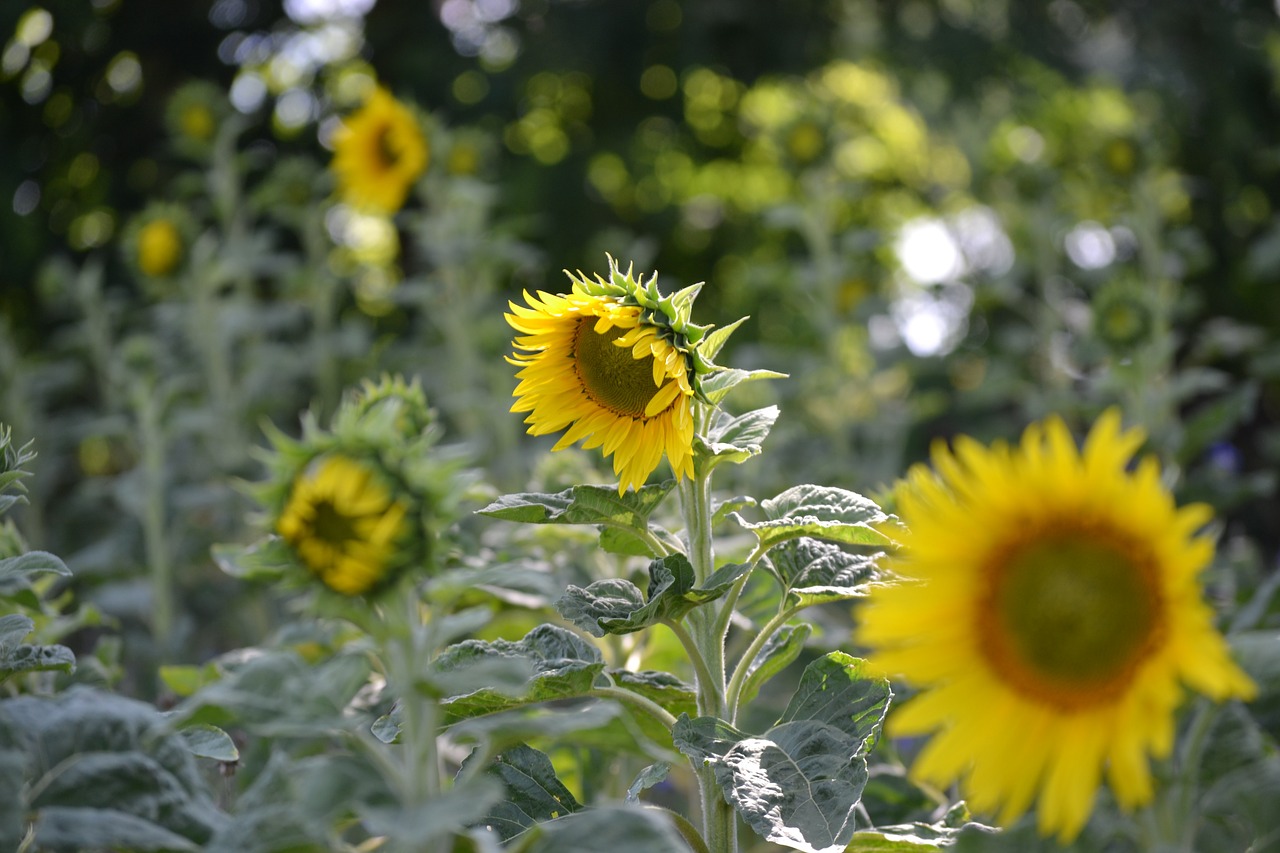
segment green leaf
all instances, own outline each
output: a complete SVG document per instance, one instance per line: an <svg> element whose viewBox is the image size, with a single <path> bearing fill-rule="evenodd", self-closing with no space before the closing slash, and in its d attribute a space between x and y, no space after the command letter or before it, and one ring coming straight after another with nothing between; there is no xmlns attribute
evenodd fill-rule
<svg viewBox="0 0 1280 853"><path fill-rule="evenodd" d="M670 769L670 764L666 762L657 762L642 769L628 789L625 800L629 804L639 804L639 796L642 791L661 783L667 779Z"/></svg>
<svg viewBox="0 0 1280 853"><path fill-rule="evenodd" d="M132 853L185 853L198 851L199 847L190 840L141 817L112 809L61 806L41 809L35 827L36 847L41 850L71 853L87 850L115 849L132 851Z"/></svg>
<svg viewBox="0 0 1280 853"><path fill-rule="evenodd" d="M401 726L403 722L403 714L401 705L397 702L390 712L377 718L371 725L370 732L381 742L389 744L398 742Z"/></svg>
<svg viewBox="0 0 1280 853"><path fill-rule="evenodd" d="M661 813L646 809L623 806L611 806L583 810L558 819L537 824L516 839L507 849L508 853L599 853L604 850L630 853L680 853L690 848L679 833Z"/></svg>
<svg viewBox="0 0 1280 853"><path fill-rule="evenodd" d="M12 648L0 649L0 677L22 672L49 671L58 671L69 673L75 671L75 654L68 648L61 645L28 645L24 644Z"/></svg>
<svg viewBox="0 0 1280 853"><path fill-rule="evenodd" d="M703 395L712 405L720 403L734 387L745 382L766 379L788 378L786 374L768 370L745 370L728 368L718 370L703 377L700 382L700 387Z"/></svg>
<svg viewBox="0 0 1280 853"><path fill-rule="evenodd" d="M867 677L862 661L834 651L807 667L797 691L778 723L763 735L755 738L715 718L680 716L673 733L674 745L694 760L709 764L724 796L764 839L810 853L835 853L853 838L856 808L868 778L865 753L881 723L892 694L885 679Z"/></svg>
<svg viewBox="0 0 1280 853"><path fill-rule="evenodd" d="M205 685L218 680L222 675L215 664L209 663L202 666L188 665L167 665L158 667L158 676L168 689L181 698L189 697Z"/></svg>
<svg viewBox="0 0 1280 853"><path fill-rule="evenodd" d="M179 732L191 753L196 756L222 762L235 762L239 760L239 753L231 737L222 729L206 724L196 724L179 730Z"/></svg>
<svg viewBox="0 0 1280 853"><path fill-rule="evenodd" d="M491 749L500 750L541 737L554 738L603 727L615 728L622 709L615 702L594 702L577 707L560 707L549 709L539 706L520 708L461 721L449 728L453 739L464 742L489 742Z"/></svg>
<svg viewBox="0 0 1280 853"><path fill-rule="evenodd" d="M20 555L0 560L0 584L23 579L32 574L49 573L65 576L72 574L63 561L55 555L44 551L31 551Z"/></svg>
<svg viewBox="0 0 1280 853"><path fill-rule="evenodd" d="M297 563L288 544L279 536L271 536L259 542L249 545L216 544L212 547L211 554L215 562L222 571L231 576L244 579L265 580L278 578L296 569Z"/></svg>
<svg viewBox="0 0 1280 853"><path fill-rule="evenodd" d="M485 769L485 774L499 781L505 786L506 794L502 801L495 804L483 819L484 823L500 835L504 843L539 822L550 820L582 810L582 806L557 777L550 759L543 753L524 744L519 744L498 754L491 765ZM476 759L478 752L474 751L460 767L460 772L468 770L468 763Z"/></svg>
<svg viewBox="0 0 1280 853"><path fill-rule="evenodd" d="M359 810L361 819L371 834L385 836L391 841L390 848L408 850L430 850L451 849L452 844L442 844L442 840L461 832L467 827L483 820L488 812L503 796L503 788L491 779L479 778L460 784L420 805L400 807L392 806L367 806Z"/></svg>
<svg viewBox="0 0 1280 853"><path fill-rule="evenodd" d="M674 715L682 713L696 713L696 689L672 674L661 671L650 670L634 671L613 668L605 670L618 687L635 692L649 699Z"/></svg>
<svg viewBox="0 0 1280 853"><path fill-rule="evenodd" d="M616 488L596 485L577 485L555 494L535 493L521 493L504 496L480 510L479 514L510 521L540 524L601 524L640 530L646 529L649 516L675 486L675 480L668 480L662 483L647 485L619 494Z"/></svg>
<svg viewBox="0 0 1280 853"><path fill-rule="evenodd" d="M878 561L884 557L883 552L867 555L849 553L836 544L806 537L801 537L781 544L770 552L769 559L786 590L786 608L797 609L819 604L863 597L880 582L882 574L878 568Z"/></svg>
<svg viewBox="0 0 1280 853"><path fill-rule="evenodd" d="M25 812L26 758L17 728L11 723L0 702L0 850L18 850L24 833L27 816Z"/></svg>
<svg viewBox="0 0 1280 853"><path fill-rule="evenodd" d="M755 698L763 684L783 670L798 657L812 631L812 627L808 622L789 625L785 625L773 635L750 663L740 691L739 707L747 705Z"/></svg>
<svg viewBox="0 0 1280 853"><path fill-rule="evenodd" d="M754 532L763 547L770 548L782 542L803 536L810 536L849 544L894 547L896 543L878 527L892 523L894 519L882 511L873 501L859 494L838 488L809 485L802 485L791 488L774 498L760 502L767 520L759 522L749 522L736 513L730 515L743 527Z"/></svg>
<svg viewBox="0 0 1280 853"><path fill-rule="evenodd" d="M698 349L705 358L709 360L716 357L733 332L750 317L745 316L733 322L709 332Z"/></svg>
<svg viewBox="0 0 1280 853"><path fill-rule="evenodd" d="M700 459L708 458L705 470L709 471L723 462L741 463L762 452L762 446L779 414L778 406L770 406L738 416L732 416L722 411L716 410L706 438L695 436L695 452Z"/></svg>
<svg viewBox="0 0 1280 853"><path fill-rule="evenodd" d="M630 531L614 527L606 527L601 532L599 542L601 547L604 552L626 556L634 556L652 558L657 556L650 545Z"/></svg>
<svg viewBox="0 0 1280 853"><path fill-rule="evenodd" d="M678 620L694 608L723 596L737 578L750 569L748 565L730 564L719 569L708 580L708 586L701 588L694 588L695 573L688 559L681 553L652 560L649 565L650 580L647 600L643 599L638 588L627 580L610 579L594 582L585 588L570 585L556 606L564 617L595 636L632 633L664 621Z"/></svg>
<svg viewBox="0 0 1280 853"><path fill-rule="evenodd" d="M596 677L605 668L599 649L567 629L545 623L535 628L519 641L496 640L492 641L468 640L445 649L435 662L433 679L447 674L457 679L455 683L468 685L468 692L453 696L442 702L447 723L507 710L531 703L584 696L590 692ZM505 680L498 684L485 685L476 680L490 677L501 671Z"/></svg>
<svg viewBox="0 0 1280 853"><path fill-rule="evenodd" d="M0 660L10 650L21 644L22 639L34 630L34 622L27 616L20 614L9 614L0 617Z"/></svg>

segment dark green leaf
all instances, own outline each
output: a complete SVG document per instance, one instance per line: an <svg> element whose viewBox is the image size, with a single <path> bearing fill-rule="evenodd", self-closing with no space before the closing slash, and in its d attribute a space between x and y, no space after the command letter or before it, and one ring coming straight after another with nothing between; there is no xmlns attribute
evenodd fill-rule
<svg viewBox="0 0 1280 853"><path fill-rule="evenodd" d="M193 755L222 762L235 762L239 760L239 752L230 736L223 730L207 724L197 724L180 730L180 734Z"/></svg>
<svg viewBox="0 0 1280 853"><path fill-rule="evenodd" d="M20 555L0 560L0 583L23 579L32 574L51 573L67 577L72 574L63 561L55 555L44 551L31 551Z"/></svg>
<svg viewBox="0 0 1280 853"><path fill-rule="evenodd" d="M499 750L540 737L558 737L600 727L614 727L623 710L614 702L593 702L577 707L560 707L548 709L539 706L522 708L465 720L452 725L450 732L454 739L465 742L489 741L492 749Z"/></svg>
<svg viewBox="0 0 1280 853"><path fill-rule="evenodd" d="M644 790L654 786L666 780L669 774L670 766L667 762L658 762L642 769L627 791L625 801L630 804L638 803L640 793Z"/></svg>
<svg viewBox="0 0 1280 853"><path fill-rule="evenodd" d="M675 486L675 480L668 480L662 483L646 485L637 490L630 490L619 494L616 488L591 485L577 485L556 494L534 493L523 493L504 496L477 512L485 515L510 521L541 524L604 524L626 528L645 530L649 516Z"/></svg>
<svg viewBox="0 0 1280 853"><path fill-rule="evenodd" d="M502 801L495 804L483 819L484 823L498 833L504 842L537 823L579 811L582 807L567 788L561 783L549 758L543 753L524 744L520 744L503 751L485 771L486 775L498 780L505 786L506 794ZM467 770L469 762L478 754L474 752L462 765L462 770Z"/></svg>
<svg viewBox="0 0 1280 853"><path fill-rule="evenodd" d="M762 501L760 506L766 516L766 521L750 522L735 513L730 514L743 527L754 532L763 546L767 548L791 539L808 536L851 544L894 547L897 543L879 528L892 526L894 519L886 514L871 500L853 492L833 487L802 485L787 490L773 499Z"/></svg>
<svg viewBox="0 0 1280 853"><path fill-rule="evenodd" d="M395 849L414 850L448 849L452 846L440 843L445 839L484 819L489 810L503 798L503 788L491 779L480 778L471 780L434 797L425 804L412 807L388 806L374 806L361 809L361 819L372 834L385 836L393 842L390 846Z"/></svg>
<svg viewBox="0 0 1280 853"><path fill-rule="evenodd" d="M26 815L24 794L26 767L26 759L17 729L10 721L0 702L0 850L17 850L25 831Z"/></svg>
<svg viewBox="0 0 1280 853"><path fill-rule="evenodd" d="M437 658L434 667L438 674L459 677L465 673L480 674L495 672L495 667L508 667L507 675L513 676L517 666L525 676L517 682L513 677L497 687L471 685L471 692L446 699L443 703L447 723L515 708L525 704L587 695L604 666L599 650L571 631L545 623L535 628L519 641L496 640L492 641L468 640L448 648Z"/></svg>
<svg viewBox="0 0 1280 853"><path fill-rule="evenodd" d="M806 622L792 625L785 625L774 634L750 663L742 684L739 700L739 707L747 705L754 699L762 685L781 671L798 657L812 631L812 626Z"/></svg>
<svg viewBox="0 0 1280 853"><path fill-rule="evenodd" d="M678 853L689 849L679 832L659 813L650 810L624 806L586 809L556 820L540 823L517 838L508 849L509 853L600 853L605 850L629 853Z"/></svg>
<svg viewBox="0 0 1280 853"><path fill-rule="evenodd" d="M795 849L819 853L841 850L853 837L856 807L868 777L865 752L885 713L891 694L886 680L866 677L861 661L835 651L810 665L802 677L800 687L777 725L756 738L712 717L680 717L673 733L674 745L691 758L709 764L726 798L764 839Z"/></svg>
<svg viewBox="0 0 1280 853"><path fill-rule="evenodd" d="M595 636L631 633L664 621L680 619L692 609L724 595L735 580L749 569L747 565L729 564L716 571L708 580L708 586L701 588L694 588L694 570L684 554L674 554L649 562L650 579L647 600L642 599L639 589L627 580L611 579L595 582L584 588L571 585L556 605L563 616Z"/></svg>
<svg viewBox="0 0 1280 853"><path fill-rule="evenodd" d="M682 713L696 713L696 691L693 686L666 672L649 670L639 671L632 671L621 669L610 669L606 672L611 676L617 686L637 693L653 701L674 715Z"/></svg>
<svg viewBox="0 0 1280 853"><path fill-rule="evenodd" d="M59 645L20 645L13 648L0 649L0 676L22 672L49 671L73 672L75 668L75 655L69 648Z"/></svg>
<svg viewBox="0 0 1280 853"><path fill-rule="evenodd" d="M133 851L133 853L183 853L200 850L194 842L141 817L111 809L60 806L42 809L35 824L37 849L70 853L86 850L116 849Z"/></svg>
<svg viewBox="0 0 1280 853"><path fill-rule="evenodd" d="M877 565L884 555L882 551L871 555L853 554L845 551L837 544L807 537L803 537L780 544L769 553L769 560L786 588L786 607L796 609L819 604L863 597L879 582L881 575Z"/></svg>

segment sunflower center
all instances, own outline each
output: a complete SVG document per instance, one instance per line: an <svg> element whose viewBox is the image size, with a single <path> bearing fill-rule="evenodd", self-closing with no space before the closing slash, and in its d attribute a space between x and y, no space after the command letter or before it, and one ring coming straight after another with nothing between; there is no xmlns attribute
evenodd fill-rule
<svg viewBox="0 0 1280 853"><path fill-rule="evenodd" d="M315 537L333 546L337 547L358 538L353 519L349 516L341 512L329 500L320 500L313 507L314 517L312 528Z"/></svg>
<svg viewBox="0 0 1280 853"><path fill-rule="evenodd" d="M659 390L653 379L653 359L651 355L636 359L630 347L616 346L612 343L629 330L615 326L602 334L594 332L595 317L585 317L579 321L573 345L574 362L585 391L594 401L618 414L638 419L645 416L646 406Z"/></svg>
<svg viewBox="0 0 1280 853"><path fill-rule="evenodd" d="M374 148L380 167L389 171L396 167L400 159L400 147L394 144L393 135L393 128L388 124L379 129L374 140Z"/></svg>
<svg viewBox="0 0 1280 853"><path fill-rule="evenodd" d="M1070 710L1106 701L1122 692L1163 631L1162 603L1154 572L1148 561L1118 543L1085 539L1087 532L1073 530L1071 534L1039 539L1008 551L991 567L988 596L981 604L980 644L989 661L1020 693Z"/></svg>

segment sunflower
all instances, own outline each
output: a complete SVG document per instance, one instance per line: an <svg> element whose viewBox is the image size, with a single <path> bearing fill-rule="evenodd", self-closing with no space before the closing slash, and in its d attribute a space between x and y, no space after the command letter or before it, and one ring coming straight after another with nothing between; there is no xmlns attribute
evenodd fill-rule
<svg viewBox="0 0 1280 853"><path fill-rule="evenodd" d="M169 219L159 218L154 219L142 226L137 235L137 254L138 266L146 275L154 277L166 277L178 267L183 255L183 238L176 225Z"/></svg>
<svg viewBox="0 0 1280 853"><path fill-rule="evenodd" d="M1174 715L1184 684L1216 700L1252 697L1255 687L1233 662L1200 591L1196 575L1212 560L1214 544L1200 532L1212 513L1202 504L1178 508L1161 485L1158 464L1148 457L1130 470L1128 464L1145 438L1139 430L1123 431L1114 408L1098 419L1080 452L1060 418L1029 426L1019 446L984 446L968 438L933 449L934 475L921 465L911 471L899 494L901 517L909 529L894 567L904 581L874 594L863 611L857 639L871 648L871 660L922 689L889 722L891 735L932 735L911 771L919 780L943 786L959 779L971 807L1012 823L1036 801L1039 831L1069 842L1085 824L1104 772L1121 807L1132 810L1153 796L1148 757L1168 757L1174 740Z"/></svg>
<svg viewBox="0 0 1280 853"><path fill-rule="evenodd" d="M331 167L337 179L340 195L350 205L367 211L391 214L401 208L412 185L428 164L428 143L412 111L383 88L377 87L364 106L344 121L334 138L334 154Z"/></svg>
<svg viewBox="0 0 1280 853"><path fill-rule="evenodd" d="M389 581L398 563L399 541L408 528L406 504L395 498L365 465L349 457L335 454L323 458L297 478L277 523L278 531L308 569L328 587L344 595L353 596L367 593Z"/></svg>
<svg viewBox="0 0 1280 853"><path fill-rule="evenodd" d="M511 303L506 319L519 334L512 344L518 352L507 360L520 368L511 411L528 413L529 434L540 435L566 430L553 448L558 451L582 439L586 449L601 447L605 457L612 456L619 492L642 486L665 454L677 479L693 475L694 400L698 365L694 345L704 329L681 320L684 311L672 306L672 298L658 299L652 277L646 286L620 272L611 258L610 280L591 280L566 272L573 284L570 294L524 294L528 307Z"/></svg>

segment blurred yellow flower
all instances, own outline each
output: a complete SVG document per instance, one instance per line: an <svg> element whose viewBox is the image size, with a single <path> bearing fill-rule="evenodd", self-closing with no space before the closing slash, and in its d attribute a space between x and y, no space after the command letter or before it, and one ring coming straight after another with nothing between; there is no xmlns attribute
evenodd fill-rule
<svg viewBox="0 0 1280 853"><path fill-rule="evenodd" d="M277 523L277 530L309 570L329 588L344 595L353 596L368 593L390 581L397 564L398 542L407 530L407 505L395 498L368 467L346 456L333 455L323 458L296 479L284 509Z"/></svg>
<svg viewBox="0 0 1280 853"><path fill-rule="evenodd" d="M601 447L605 457L612 455L620 493L628 487L640 488L657 466L665 452L676 477L693 476L692 451L693 432L691 369L686 355L663 336L661 326L645 320L643 308L619 297L590 294L584 281L571 277L573 290L569 295L524 294L530 308L511 303L507 321L520 334L512 344L519 351L507 361L521 368L512 411L528 413L529 434L540 435L568 429L552 449L559 450L585 438L584 448Z"/></svg>
<svg viewBox="0 0 1280 853"><path fill-rule="evenodd" d="M412 111L383 88L378 87L363 106L343 122L334 138L334 155L331 166L337 180L340 195L345 202L359 209L390 214L401 209L411 187L427 166L429 149L427 141Z"/></svg>
<svg viewBox="0 0 1280 853"><path fill-rule="evenodd" d="M216 122L212 112L207 105L200 103L192 103L185 106L178 118L180 128L186 136L199 140L207 140L211 138L216 128Z"/></svg>
<svg viewBox="0 0 1280 853"><path fill-rule="evenodd" d="M183 238L180 230L174 222L166 218L155 218L142 225L136 236L136 253L138 267L144 274L156 278L166 277L174 272L181 262L184 251Z"/></svg>
<svg viewBox="0 0 1280 853"><path fill-rule="evenodd" d="M1120 806L1132 810L1154 795L1148 757L1168 757L1174 741L1174 715L1184 684L1217 700L1253 697L1256 688L1234 662L1203 598L1196 576L1212 559L1214 543L1199 532L1212 516L1200 503L1179 508L1161 485L1158 463L1151 457L1128 469L1145 436L1138 430L1122 432L1118 410L1108 410L1093 427L1081 453L1060 418L1032 425L1014 449L1000 442L988 448L966 437L933 451L934 472L917 465L900 491L900 514L909 529L893 567L904 581L873 594L862 614L858 640L871 648L871 659L887 672L900 674L922 692L889 719L891 735L932 735L911 770L917 779L944 786L958 779L970 807L1011 823L1036 802L1039 830L1065 841L1075 838L1087 820L1104 771Z"/></svg>

